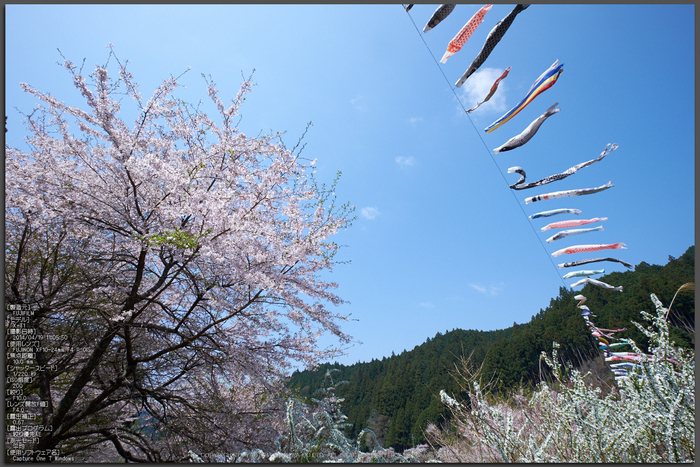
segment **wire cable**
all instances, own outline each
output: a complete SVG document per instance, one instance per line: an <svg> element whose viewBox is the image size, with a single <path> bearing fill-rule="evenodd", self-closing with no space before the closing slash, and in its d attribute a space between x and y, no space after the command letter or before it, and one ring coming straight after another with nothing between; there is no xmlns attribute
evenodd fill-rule
<svg viewBox="0 0 700 467"><path fill-rule="evenodd" d="M511 187L494 158L492 153L486 144L481 134L474 123L458 95L455 89L446 76L434 54L428 45L408 10L405 10L407 14L418 34L446 82L452 91L460 106L464 111L476 133L504 181L508 187ZM509 190L521 211L526 218L532 230L546 254L565 288L567 287L558 269L551 256L547 251L545 246L532 223L529 219L525 211L515 195L514 190Z"/></svg>

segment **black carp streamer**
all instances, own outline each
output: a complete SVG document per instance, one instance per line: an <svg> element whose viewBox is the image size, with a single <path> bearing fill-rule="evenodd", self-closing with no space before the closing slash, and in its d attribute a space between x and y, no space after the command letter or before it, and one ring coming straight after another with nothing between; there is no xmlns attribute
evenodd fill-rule
<svg viewBox="0 0 700 467"><path fill-rule="evenodd" d="M451 13L454 9L456 5L454 4L441 4L435 11L425 26L422 32L426 33L435 27Z"/></svg>
<svg viewBox="0 0 700 467"><path fill-rule="evenodd" d="M523 169L518 166L509 168L507 173L519 173L521 176L517 183L509 186L513 189L518 190L531 188L544 185L549 183L563 179L575 173L580 169L588 166L603 159L606 155L618 148L618 144L608 144L605 149L598 158L587 161L576 165L559 174L555 174L540 180L526 184L524 183L526 175Z"/></svg>

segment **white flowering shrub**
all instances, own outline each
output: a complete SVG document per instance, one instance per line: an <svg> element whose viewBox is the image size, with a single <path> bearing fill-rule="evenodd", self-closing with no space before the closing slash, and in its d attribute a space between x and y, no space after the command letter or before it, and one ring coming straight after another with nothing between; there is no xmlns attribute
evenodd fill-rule
<svg viewBox="0 0 700 467"><path fill-rule="evenodd" d="M453 430L443 430L431 425L425 433L433 446L439 447L437 454L439 460L449 462L576 462L600 463L694 462L695 441L695 397L694 352L676 347L669 339L668 324L665 318L667 310L653 293L651 297L656 307L656 315L641 311L642 316L650 322L649 327L634 323L649 339L648 357L632 340L626 340L641 357L639 369L630 373L630 378L620 381L619 388L603 397L600 389L587 383L584 374L559 362L556 342L551 357L543 353L542 357L553 372L555 380L552 384L542 382L529 399L519 394L510 403L489 401L475 379L469 381L471 388L469 401L458 402L441 390L441 399L453 413Z"/></svg>

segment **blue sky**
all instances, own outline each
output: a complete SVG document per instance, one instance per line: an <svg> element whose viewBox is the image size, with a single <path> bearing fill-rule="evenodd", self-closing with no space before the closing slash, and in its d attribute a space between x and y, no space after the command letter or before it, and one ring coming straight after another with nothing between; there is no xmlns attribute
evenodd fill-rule
<svg viewBox="0 0 700 467"><path fill-rule="evenodd" d="M457 328L491 330L526 322L576 279L560 278L571 269L557 269L556 263L599 256L595 253L550 257L556 249L578 244L625 242L627 249L598 252L632 263L666 264L669 255L679 256L695 241L694 85L695 5L533 5L519 15L488 59L461 89L453 86L480 50L488 33L515 5L494 5L465 46L443 65L437 65L449 41L482 5L460 5L428 34L421 31L438 5L415 5L408 13L399 5L231 5L211 6L95 5L6 5L6 113L9 117L7 142L20 147L22 127L16 108L29 113L36 102L18 88L21 81L76 105L82 103L66 72L55 63L63 56L78 64L85 58L87 70L106 61L110 42L121 61L127 60L145 98L167 76L191 69L180 82L188 87L177 94L189 101L208 100L202 73L212 76L224 101L235 96L241 80L255 69L253 91L242 108L241 128L249 135L286 130L285 141L291 148L311 120L304 157L317 160L317 178L329 184L339 170L338 200L356 206L357 221L334 240L346 246L338 258L352 263L336 267L330 277L340 284L338 294L349 302L337 311L353 314L343 329L361 342L337 361L348 364L410 350L436 334ZM557 59L565 68L557 83L499 129L487 135L483 129L519 102L533 83ZM608 143L619 143L617 151L564 180L541 187L514 192L508 186L519 178L507 168L521 165L532 182L598 156ZM546 223L573 218L608 217L603 230L546 244L551 232L539 232ZM494 155L492 150L519 133L556 101L562 111L547 120L532 140L518 149ZM524 198L552 191L601 186L611 180L615 188L594 195L524 204ZM492 99L467 117L457 99L468 109L484 97L494 80L510 65L511 70ZM580 209L583 214L528 220L532 213L561 207ZM620 263L594 263L609 272L626 270Z"/></svg>

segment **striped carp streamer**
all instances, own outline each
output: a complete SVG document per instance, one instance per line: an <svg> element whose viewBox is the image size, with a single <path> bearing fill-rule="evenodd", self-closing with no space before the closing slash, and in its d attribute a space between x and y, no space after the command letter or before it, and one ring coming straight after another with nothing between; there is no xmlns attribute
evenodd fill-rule
<svg viewBox="0 0 700 467"><path fill-rule="evenodd" d="M563 276L563 279L568 279L572 277L587 277L587 276L599 274L603 274L605 271L604 269L600 269L598 270L583 270L571 272Z"/></svg>
<svg viewBox="0 0 700 467"><path fill-rule="evenodd" d="M521 146L528 142L536 133L545 120L552 115L559 112L561 110L555 107L559 104L555 103L545 111L545 113L540 116L531 123L523 132L509 140L501 146L495 149L494 150L494 154L511 150Z"/></svg>
<svg viewBox="0 0 700 467"><path fill-rule="evenodd" d="M629 370L637 368L641 368L639 364L637 364L629 362L621 362L619 363L614 363L609 365L610 367L615 368L622 368L629 369ZM625 343L624 343L623 345L630 345Z"/></svg>
<svg viewBox="0 0 700 467"><path fill-rule="evenodd" d="M606 217L600 218L596 217L591 219L569 220L551 223L546 226L541 228L541 231L546 231L546 230L562 228L576 227L593 223L601 221L605 221L609 219Z"/></svg>
<svg viewBox="0 0 700 467"><path fill-rule="evenodd" d="M558 264L559 269L560 268L573 267L595 262L607 261L618 262L622 264L628 268L632 268L633 265L624 261L614 258L606 257L608 258L600 258L588 259L571 262Z"/></svg>
<svg viewBox="0 0 700 467"><path fill-rule="evenodd" d="M405 11L409 12L408 11L415 5L413 4L404 4Z"/></svg>
<svg viewBox="0 0 700 467"><path fill-rule="evenodd" d="M555 174L535 182L525 184L524 182L526 177L524 170L518 166L512 167L508 169L508 173L517 173L521 175L520 179L514 184L509 186L512 189L519 190L526 189L551 183L555 181L561 180L575 173L580 169L591 165L601 160L613 151L617 149L618 145L616 144L608 144L599 157L576 165L559 174Z"/></svg>
<svg viewBox="0 0 700 467"><path fill-rule="evenodd" d="M441 4L435 11L425 26L422 32L426 33L430 30L434 28L452 12L455 8L455 4Z"/></svg>
<svg viewBox="0 0 700 467"><path fill-rule="evenodd" d="M557 209L546 211L541 212L528 216L530 220L538 218L554 216L555 215L569 213L579 215L583 211L576 209L561 208L563 209Z"/></svg>
<svg viewBox="0 0 700 467"><path fill-rule="evenodd" d="M603 244L581 245L572 246L568 247L558 250L551 254L554 258L563 254L572 254L584 252L590 252L599 251L605 249L626 249L625 243L615 243L613 244Z"/></svg>
<svg viewBox="0 0 700 467"><path fill-rule="evenodd" d="M616 287L611 285L604 282L589 278L585 278L571 284L571 288L588 283L600 287L608 289L622 292L624 287L618 286Z"/></svg>
<svg viewBox="0 0 700 467"><path fill-rule="evenodd" d="M548 69L535 81L526 95L517 105L485 129L486 134L490 133L504 124L516 115L528 105L537 96L554 85L560 75L563 71L563 64L560 65L557 59L552 66Z"/></svg>
<svg viewBox="0 0 700 467"><path fill-rule="evenodd" d="M569 236L581 234L594 231L602 231L604 227L600 226L594 227L596 228L578 229L562 231L545 240L549 243Z"/></svg>
<svg viewBox="0 0 700 467"><path fill-rule="evenodd" d="M505 78L508 74L512 67L507 67L503 74L495 81L490 90L487 96L482 101L478 103L473 107L465 111L469 113L477 109L481 105L489 100L495 93L501 80Z"/></svg>
<svg viewBox="0 0 700 467"><path fill-rule="evenodd" d="M461 87L466 81L486 60L495 47L505 34L515 18L518 14L530 6L529 4L518 4L507 16L497 23L489 33L481 50L469 67L458 81L455 83L456 87Z"/></svg>
<svg viewBox="0 0 700 467"><path fill-rule="evenodd" d="M527 198L525 200L526 204L543 200L554 199L566 197L578 196L592 194L600 192L610 188L614 186L611 181L606 184L596 188L589 188L569 190L550 193L545 194Z"/></svg>
<svg viewBox="0 0 700 467"><path fill-rule="evenodd" d="M491 8L493 4L487 4L479 9L454 37L449 43L447 47L447 50L440 61L442 64L446 63L447 59L459 51L481 23L485 15Z"/></svg>

